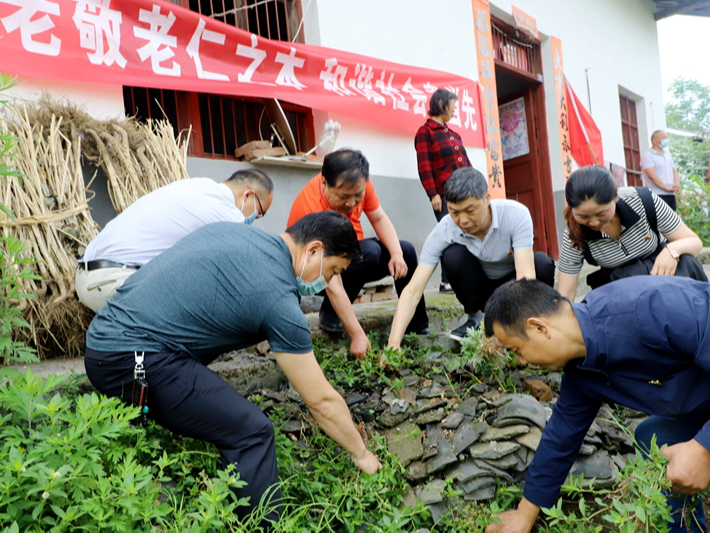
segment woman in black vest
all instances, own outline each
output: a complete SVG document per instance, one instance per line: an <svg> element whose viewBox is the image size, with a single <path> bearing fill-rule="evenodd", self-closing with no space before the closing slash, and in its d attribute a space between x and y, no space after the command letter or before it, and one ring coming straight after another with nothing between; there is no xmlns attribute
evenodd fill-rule
<svg viewBox="0 0 710 533"><path fill-rule="evenodd" d="M705 281L709 281L696 257L702 248L702 242L696 234L688 228L673 210L655 194L645 188L625 187L618 189L610 171L600 166L588 166L571 173L565 188L566 207L564 213L567 227L563 235L560 255L558 289L561 294L574 301L580 269L584 261L602 268L586 277L590 287L595 288L614 280L635 275L679 275Z"/></svg>

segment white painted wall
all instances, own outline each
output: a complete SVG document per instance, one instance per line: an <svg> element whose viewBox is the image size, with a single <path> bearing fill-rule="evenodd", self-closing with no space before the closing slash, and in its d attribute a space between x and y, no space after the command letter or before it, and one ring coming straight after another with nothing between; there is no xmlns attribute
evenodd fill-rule
<svg viewBox="0 0 710 533"><path fill-rule="evenodd" d="M541 36L546 90L547 122L549 131L554 190L562 190L563 184L558 129L554 104L554 83L552 79L552 60L549 35L561 39L565 73L578 96L589 110L587 79L588 73L592 116L602 132L605 163L625 164L619 101L619 92L640 99L636 102L638 115L640 148L642 153L650 147L650 133L665 126L664 104L656 23L653 16L655 6L651 0L567 0L560 2L533 0L496 0L491 5L492 13L511 23L513 18L505 19L505 13L510 13L512 4L536 19Z"/></svg>
<svg viewBox="0 0 710 533"><path fill-rule="evenodd" d="M478 80L472 9L470 0L406 0L359 0L355 2L344 2L340 0L303 0L305 14L306 42L408 65L439 70ZM332 113L314 113L316 133L320 131L328 117L341 123L342 129L335 148L352 147L361 149L370 162L372 175L418 179L414 141L415 130L409 133ZM486 163L484 150L466 147L473 165L484 170Z"/></svg>
<svg viewBox="0 0 710 533"><path fill-rule="evenodd" d="M562 41L565 71L574 89L589 110L591 96L591 112L603 135L605 162L624 163L619 96L620 91L637 99L641 152L648 150L650 133L665 126L658 42L653 0L598 0L592 3L587 0L567 0L563 3L537 0L495 0L491 5L491 13L512 24L512 4L535 18L541 33L544 73L546 77L546 105L554 190L562 190L563 182L549 36L555 36ZM477 78L472 8L470 0L411 0L405 3L392 0L361 0L355 3L338 0L304 0L306 41L312 43L401 63L447 71L463 76ZM329 117L343 124L337 147L352 146L362 149L370 161L373 174L417 179L416 164L411 135L334 114L316 113L316 132ZM485 169L485 155L482 150L467 148L473 165ZM587 75L589 79L589 96L587 89Z"/></svg>
<svg viewBox="0 0 710 533"><path fill-rule="evenodd" d="M37 101L45 92L55 99L66 99L80 105L92 116L99 119L108 119L124 117L122 86L93 83L77 82L61 80L17 77L18 85L8 92L8 96L33 101Z"/></svg>

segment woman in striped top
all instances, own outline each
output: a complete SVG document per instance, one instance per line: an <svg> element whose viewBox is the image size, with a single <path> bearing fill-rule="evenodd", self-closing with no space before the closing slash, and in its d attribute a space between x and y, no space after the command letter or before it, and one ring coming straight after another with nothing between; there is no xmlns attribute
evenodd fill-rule
<svg viewBox="0 0 710 533"><path fill-rule="evenodd" d="M602 166L591 166L578 169L569 176L565 189L567 205L564 215L567 222L567 228L563 235L559 265L558 291L569 300L574 300L579 274L585 259L602 267L604 277L597 275L595 284L588 276L588 283L594 288L610 281L608 274L637 260L656 256L649 273L653 275L675 275L681 256L687 254L694 258L702 249L702 242L696 234L688 228L673 210L654 193L642 191L649 198L648 205L652 204L655 211L655 232L644 205L644 200L635 187L617 188L611 173Z"/></svg>

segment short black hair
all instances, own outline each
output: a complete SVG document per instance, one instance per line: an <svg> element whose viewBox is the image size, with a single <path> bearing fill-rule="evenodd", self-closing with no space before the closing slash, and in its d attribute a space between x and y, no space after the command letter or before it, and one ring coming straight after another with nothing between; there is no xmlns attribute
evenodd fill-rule
<svg viewBox="0 0 710 533"><path fill-rule="evenodd" d="M510 281L496 289L485 306L485 332L488 337L493 336L493 327L496 323L505 330L506 334L524 340L528 339L526 324L527 319L534 317L545 317L557 314L562 308L563 302L570 302L556 290L543 282L535 279L522 278Z"/></svg>
<svg viewBox="0 0 710 533"><path fill-rule="evenodd" d="M342 148L326 155L323 162L322 169L322 174L325 179L328 186L335 187L339 178L345 183L352 186L364 177L366 181L369 179L369 163L361 151L349 148Z"/></svg>
<svg viewBox="0 0 710 533"><path fill-rule="evenodd" d="M274 187L273 182L269 176L262 170L254 168L249 168L236 171L225 182L242 183L247 184L253 187L258 187L268 193L273 192Z"/></svg>
<svg viewBox="0 0 710 533"><path fill-rule="evenodd" d="M480 200L485 197L488 190L488 183L484 175L479 171L471 167L464 167L455 170L449 178L445 182L444 186L445 192L444 196L448 203L457 203L472 197Z"/></svg>
<svg viewBox="0 0 710 533"><path fill-rule="evenodd" d="M350 220L339 212L332 210L327 210L308 214L298 220L286 230L298 245L303 245L315 240L319 240L324 244L325 256L335 256L344 257L353 261L359 260L362 254L356 233Z"/></svg>
<svg viewBox="0 0 710 533"><path fill-rule="evenodd" d="M458 98L456 94L446 89L437 89L432 95L429 104L428 116L435 117L443 115L452 100L457 100Z"/></svg>

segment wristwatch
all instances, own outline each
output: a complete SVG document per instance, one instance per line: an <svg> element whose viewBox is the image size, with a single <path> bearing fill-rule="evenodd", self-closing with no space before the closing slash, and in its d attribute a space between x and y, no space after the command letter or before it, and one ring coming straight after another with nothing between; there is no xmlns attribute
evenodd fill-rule
<svg viewBox="0 0 710 533"><path fill-rule="evenodd" d="M673 258L677 261L679 261L680 255L676 251L672 249L668 246L666 246L666 248L669 252L672 258Z"/></svg>

